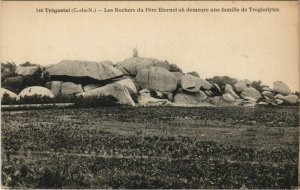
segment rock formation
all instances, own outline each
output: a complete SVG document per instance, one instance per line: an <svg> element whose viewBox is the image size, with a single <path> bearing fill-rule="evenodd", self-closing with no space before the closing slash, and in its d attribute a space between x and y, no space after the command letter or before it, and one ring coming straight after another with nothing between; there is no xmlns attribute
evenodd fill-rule
<svg viewBox="0 0 300 190"><path fill-rule="evenodd" d="M125 87L120 84L116 83L112 83L105 86L93 89L89 91L78 94L76 95L79 96L87 97L94 96L108 96L110 95L118 99L119 103L125 105L135 106L135 104L130 95L126 87Z"/></svg>
<svg viewBox="0 0 300 190"><path fill-rule="evenodd" d="M117 78L122 76L123 74L121 71L116 68L112 66L112 63L108 61L98 62L87 61L71 60L66 60L62 61L57 64L50 67L46 70L53 79L63 79L76 81L84 81L84 80L88 82L98 82L105 81Z"/></svg>
<svg viewBox="0 0 300 190"><path fill-rule="evenodd" d="M175 90L177 86L177 80L175 76L172 73L165 69L160 67L151 67L144 69L140 70L136 77L136 79L141 88L146 89L153 90L157 90L161 92L171 92Z"/></svg>
<svg viewBox="0 0 300 190"><path fill-rule="evenodd" d="M288 95L291 94L291 90L290 89L284 82L280 81L277 81L273 83L273 91L280 94L284 95Z"/></svg>
<svg viewBox="0 0 300 190"><path fill-rule="evenodd" d="M200 90L200 86L201 86L200 82L200 78L189 74L188 74L181 76L180 84L183 90L190 92L196 92Z"/></svg>
<svg viewBox="0 0 300 190"><path fill-rule="evenodd" d="M62 84L64 82L60 81L50 81L52 82L47 82L46 84L46 88L47 88L52 92L54 96L59 96L57 95L61 94L61 90Z"/></svg>
<svg viewBox="0 0 300 190"><path fill-rule="evenodd" d="M82 88L81 84L77 84L70 82L64 82L63 84L62 82L61 91L62 95L73 95L78 93L82 93L83 92L83 88Z"/></svg>
<svg viewBox="0 0 300 190"><path fill-rule="evenodd" d="M125 59L125 60L116 64L116 67L121 70L124 74L129 75L137 75L140 70L152 67L159 67L163 68L167 70L170 70L170 66L167 62L158 60L157 59L149 58L136 57L132 57L132 58Z"/></svg>
<svg viewBox="0 0 300 190"><path fill-rule="evenodd" d="M31 86L33 87L28 87L22 90L18 95L18 99L23 97L26 96L35 96L33 95L43 96L51 98L54 98L54 96L50 90L44 87L36 86Z"/></svg>

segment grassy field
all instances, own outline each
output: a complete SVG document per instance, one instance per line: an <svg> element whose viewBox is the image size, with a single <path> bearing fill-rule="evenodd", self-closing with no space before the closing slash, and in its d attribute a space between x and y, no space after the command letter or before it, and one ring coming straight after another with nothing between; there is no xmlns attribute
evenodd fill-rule
<svg viewBox="0 0 300 190"><path fill-rule="evenodd" d="M15 188L240 188L244 185L248 188L294 188L298 185L299 115L299 108L280 108L205 108L143 107L121 107L115 108L81 109L54 109L23 111L2 112L2 185Z"/></svg>

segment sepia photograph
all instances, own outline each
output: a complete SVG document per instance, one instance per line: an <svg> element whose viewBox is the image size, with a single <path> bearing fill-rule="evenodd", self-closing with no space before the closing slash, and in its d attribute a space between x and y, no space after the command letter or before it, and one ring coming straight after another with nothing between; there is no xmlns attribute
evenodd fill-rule
<svg viewBox="0 0 300 190"><path fill-rule="evenodd" d="M299 1L0 1L1 121L1 189L244 189L299 189L299 103L300 99L299 30Z"/></svg>

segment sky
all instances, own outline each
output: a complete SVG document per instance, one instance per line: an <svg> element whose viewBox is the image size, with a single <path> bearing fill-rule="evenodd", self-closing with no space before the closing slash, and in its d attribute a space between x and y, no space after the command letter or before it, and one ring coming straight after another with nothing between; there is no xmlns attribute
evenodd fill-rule
<svg viewBox="0 0 300 190"><path fill-rule="evenodd" d="M233 2L229 1L223 2L171 1L163 2L71 2L1 2L0 22L0 62L13 62L20 64L28 61L42 65L55 64L64 59L99 61L110 60L116 63L132 56L132 49L137 48L140 56L161 59L177 65L185 72L197 71L202 78L207 78L219 75L225 75L240 79L260 80L265 84L272 86L273 82L278 80L283 81L294 91L299 89L299 15L298 2L287 2L281 1L277 2L259 2L243 1ZM212 8L250 8L279 8L279 12L273 13L265 12L259 13L255 12L191 13L118 13L114 12L80 13L37 13L35 8L93 8L101 10L115 7L120 8Z"/></svg>

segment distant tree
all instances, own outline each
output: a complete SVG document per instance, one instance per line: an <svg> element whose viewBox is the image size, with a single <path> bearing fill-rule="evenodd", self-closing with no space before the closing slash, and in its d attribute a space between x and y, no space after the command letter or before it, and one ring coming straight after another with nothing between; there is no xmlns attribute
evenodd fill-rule
<svg viewBox="0 0 300 190"><path fill-rule="evenodd" d="M1 86L4 88L16 93L18 93L23 89L25 88L24 83L24 78L21 76L12 76L14 77L9 77L5 79L5 80L1 82Z"/></svg>
<svg viewBox="0 0 300 190"><path fill-rule="evenodd" d="M24 76L24 85L25 87L34 86L45 86L46 82L48 81L49 77L48 73L46 72L44 68L38 67L37 71L35 71L32 75Z"/></svg>
<svg viewBox="0 0 300 190"><path fill-rule="evenodd" d="M221 89L223 91L225 87L226 84L229 84L233 86L237 81L237 79L229 77L230 76L215 76L212 78L207 78L206 80L213 84L214 83L218 84L218 85Z"/></svg>
<svg viewBox="0 0 300 190"><path fill-rule="evenodd" d="M19 65L21 66L26 67L35 66L39 66L36 64L31 63L28 61L22 64Z"/></svg>
<svg viewBox="0 0 300 190"><path fill-rule="evenodd" d="M170 72L181 72L182 74L182 69L181 69L175 64L170 64ZM166 62L167 62L167 61L166 60Z"/></svg>
<svg viewBox="0 0 300 190"><path fill-rule="evenodd" d="M6 78L16 76L17 74L15 72L16 68L16 64L12 62L13 63L8 62L6 63L1 63L1 81L3 82Z"/></svg>
<svg viewBox="0 0 300 190"><path fill-rule="evenodd" d="M192 75L197 77L201 77L200 76L196 71L191 71L193 72L189 72L186 74Z"/></svg>

